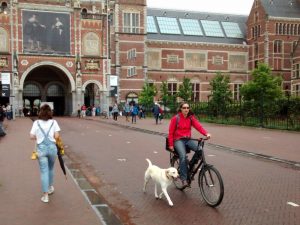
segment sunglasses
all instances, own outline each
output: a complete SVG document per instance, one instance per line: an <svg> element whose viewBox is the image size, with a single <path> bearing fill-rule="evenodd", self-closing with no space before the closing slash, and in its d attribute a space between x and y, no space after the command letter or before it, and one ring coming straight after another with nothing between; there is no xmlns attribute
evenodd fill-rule
<svg viewBox="0 0 300 225"><path fill-rule="evenodd" d="M191 107L182 107L182 109L189 109Z"/></svg>

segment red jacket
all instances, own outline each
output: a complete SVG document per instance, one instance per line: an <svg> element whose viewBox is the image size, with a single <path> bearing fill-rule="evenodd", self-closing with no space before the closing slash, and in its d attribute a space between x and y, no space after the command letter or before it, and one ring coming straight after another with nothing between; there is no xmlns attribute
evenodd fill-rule
<svg viewBox="0 0 300 225"><path fill-rule="evenodd" d="M205 136L207 135L207 131L203 128L199 121L196 119L194 115L190 116L185 118L182 113L178 113L179 117L180 117L176 128L177 119L177 115L173 116L171 119L169 127L169 145L170 147L174 146L174 141L175 141L183 137L191 137L191 126L192 128L193 127ZM191 121L192 123L192 127L191 125Z"/></svg>

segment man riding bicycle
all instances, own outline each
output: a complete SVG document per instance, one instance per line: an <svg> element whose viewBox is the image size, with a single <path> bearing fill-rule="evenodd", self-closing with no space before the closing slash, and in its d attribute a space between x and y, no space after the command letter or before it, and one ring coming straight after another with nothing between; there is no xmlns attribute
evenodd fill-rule
<svg viewBox="0 0 300 225"><path fill-rule="evenodd" d="M183 187L188 187L187 176L187 163L186 158L187 150L189 149L196 152L191 160L191 164L198 160L202 152L197 152L197 142L190 140L191 136L191 130L192 126L197 130L203 135L209 139L211 136L202 126L199 121L195 117L193 112L189 109L189 104L185 102L180 104L178 114L172 117L170 122L168 138L169 142L169 150L174 151L174 146L179 156L180 178L181 178Z"/></svg>

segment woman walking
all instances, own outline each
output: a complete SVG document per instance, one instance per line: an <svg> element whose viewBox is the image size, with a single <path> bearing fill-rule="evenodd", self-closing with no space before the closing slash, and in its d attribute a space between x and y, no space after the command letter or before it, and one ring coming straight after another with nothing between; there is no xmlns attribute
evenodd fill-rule
<svg viewBox="0 0 300 225"><path fill-rule="evenodd" d="M42 202L47 203L49 202L49 196L47 195L53 194L54 190L53 183L54 169L54 165L57 154L56 140L59 136L60 128L56 120L52 120L52 111L49 105L46 104L41 107L38 117L38 120L34 121L33 125L30 132L30 137L32 140L36 140L37 146L37 155L39 164L41 181L43 195L41 199Z"/></svg>

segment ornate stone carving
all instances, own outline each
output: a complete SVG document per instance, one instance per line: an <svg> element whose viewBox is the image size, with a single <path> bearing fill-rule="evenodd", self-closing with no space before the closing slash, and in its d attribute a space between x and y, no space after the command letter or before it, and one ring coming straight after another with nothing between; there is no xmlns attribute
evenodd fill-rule
<svg viewBox="0 0 300 225"><path fill-rule="evenodd" d="M6 57L1 57L0 60L0 67L8 67L8 58Z"/></svg>
<svg viewBox="0 0 300 225"><path fill-rule="evenodd" d="M95 61L94 59L91 59L85 62L85 69L88 70L99 70L99 61Z"/></svg>

